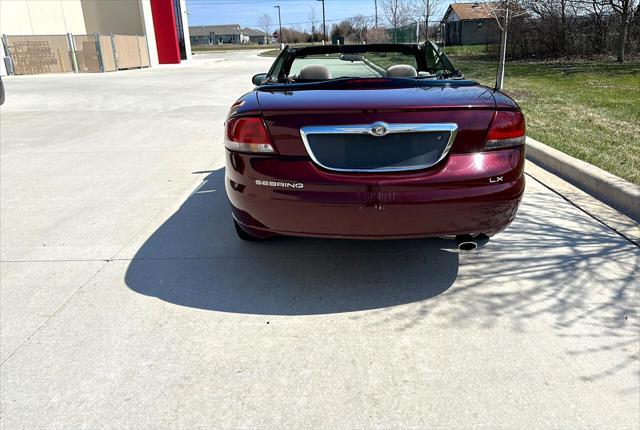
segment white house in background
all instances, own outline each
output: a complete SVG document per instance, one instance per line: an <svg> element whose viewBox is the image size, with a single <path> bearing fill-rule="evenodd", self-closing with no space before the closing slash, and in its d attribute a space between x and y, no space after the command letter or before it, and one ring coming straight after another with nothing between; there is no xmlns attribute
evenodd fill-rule
<svg viewBox="0 0 640 430"><path fill-rule="evenodd" d="M235 44L248 43L249 37L244 35L242 29L239 24L225 24L223 25L207 25L193 26L189 27L189 31L191 44L195 46L200 45Z"/></svg>
<svg viewBox="0 0 640 430"><path fill-rule="evenodd" d="M262 31L249 28L244 28L242 31L244 35L248 37L249 43L262 44L266 44L270 43L271 36Z"/></svg>

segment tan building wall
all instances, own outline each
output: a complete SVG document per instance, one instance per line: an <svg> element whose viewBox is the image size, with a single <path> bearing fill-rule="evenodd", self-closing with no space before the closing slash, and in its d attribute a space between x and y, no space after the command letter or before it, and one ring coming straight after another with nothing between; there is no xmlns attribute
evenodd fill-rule
<svg viewBox="0 0 640 430"><path fill-rule="evenodd" d="M141 9L140 0L97 1L95 0L80 0L87 32L91 33L133 35L144 35L144 26Z"/></svg>
<svg viewBox="0 0 640 430"><path fill-rule="evenodd" d="M81 0L0 0L0 34L21 35L44 34L64 34L69 33L83 34L87 33L82 7Z"/></svg>

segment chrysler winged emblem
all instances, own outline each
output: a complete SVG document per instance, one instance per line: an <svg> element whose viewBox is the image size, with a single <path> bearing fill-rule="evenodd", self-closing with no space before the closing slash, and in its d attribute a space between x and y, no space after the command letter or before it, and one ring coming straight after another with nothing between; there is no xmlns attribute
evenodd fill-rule
<svg viewBox="0 0 640 430"><path fill-rule="evenodd" d="M373 136L378 136L378 137L386 135L388 131L386 124L382 123L376 123L372 125L370 132Z"/></svg>

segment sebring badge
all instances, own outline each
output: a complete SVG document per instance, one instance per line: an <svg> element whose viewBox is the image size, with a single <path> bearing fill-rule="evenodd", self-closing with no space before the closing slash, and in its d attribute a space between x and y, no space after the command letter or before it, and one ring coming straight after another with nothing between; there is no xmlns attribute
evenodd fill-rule
<svg viewBox="0 0 640 430"><path fill-rule="evenodd" d="M255 180L255 184L261 186L273 187L282 188L291 188L302 189L305 185L302 183L287 182L279 181L257 180Z"/></svg>
<svg viewBox="0 0 640 430"><path fill-rule="evenodd" d="M389 132L388 131L386 124L382 123L374 123L372 127L370 133L375 136L380 137L385 135Z"/></svg>

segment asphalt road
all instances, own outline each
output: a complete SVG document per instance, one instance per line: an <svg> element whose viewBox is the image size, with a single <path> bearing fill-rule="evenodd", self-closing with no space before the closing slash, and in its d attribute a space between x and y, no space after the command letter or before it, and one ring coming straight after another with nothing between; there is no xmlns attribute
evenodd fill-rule
<svg viewBox="0 0 640 430"><path fill-rule="evenodd" d="M514 225L477 252L462 255L442 250L442 240L372 242L290 239L254 244L237 241L224 193L222 123L231 101L251 88L250 75L266 70L270 62L250 52L200 56L191 66L103 74L39 76L6 79L7 103L0 108L1 208L0 423L3 429L192 428L572 428L637 429L640 421L639 248L546 186L557 182L538 171L544 185L529 176L524 200Z"/></svg>

